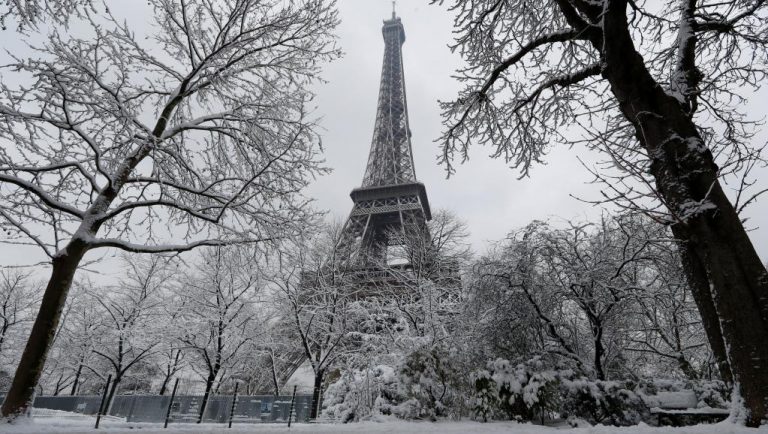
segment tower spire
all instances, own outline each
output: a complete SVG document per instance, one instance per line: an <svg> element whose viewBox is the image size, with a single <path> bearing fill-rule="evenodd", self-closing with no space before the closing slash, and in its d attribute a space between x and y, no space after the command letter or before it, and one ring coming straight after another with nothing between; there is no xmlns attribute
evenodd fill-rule
<svg viewBox="0 0 768 434"><path fill-rule="evenodd" d="M396 17L396 0L393 0L392 3L392 19L394 20Z"/></svg>
<svg viewBox="0 0 768 434"><path fill-rule="evenodd" d="M370 186L393 185L417 181L415 172L412 154L402 58L402 46L405 41L405 34L401 19L396 17L393 9L393 18L384 22L382 33L385 45L376 118L368 162L362 185L364 187Z"/></svg>

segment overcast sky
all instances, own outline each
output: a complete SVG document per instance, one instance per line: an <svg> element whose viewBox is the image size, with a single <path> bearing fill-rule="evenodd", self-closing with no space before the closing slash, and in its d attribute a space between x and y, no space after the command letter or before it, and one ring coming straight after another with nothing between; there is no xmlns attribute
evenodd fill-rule
<svg viewBox="0 0 768 434"><path fill-rule="evenodd" d="M472 150L470 162L459 167L455 175L447 180L444 168L437 165L438 146L434 141L441 133L440 114L436 101L454 98L459 87L451 76L460 63L460 58L449 51L448 44L452 39L452 17L445 7L429 5L429 0L399 0L397 7L398 15L402 18L406 35L403 53L414 157L418 179L426 185L432 209L449 209L469 224L474 248L482 252L489 241L502 239L511 229L522 227L534 219L549 220L557 224L565 219L587 220L597 218L603 210L573 198L599 199L599 188L589 183L590 177L576 157L594 162L596 156L583 149L571 149L553 144L545 164L533 168L529 178L518 180L518 174L504 165L504 161L487 158L490 149L477 147ZM317 86L316 113L322 117L323 139L327 163L334 171L316 182L306 194L317 199L317 206L330 212L332 217L344 219L353 206L348 192L361 184L373 131L384 44L381 33L382 21L391 15L392 3L388 0L338 0L342 23L338 29L339 43L345 54L343 58L327 66L323 75L327 83ZM768 261L768 194L746 213L753 241L764 261ZM149 28L149 8L132 1L113 3L113 12L125 17L140 32ZM18 248L0 246L0 264L37 262L42 256L22 254ZM765 116L768 107L768 90L752 98L750 110L759 116ZM18 53L25 48L19 40L3 40L2 47ZM109 261L96 268L112 273L120 269ZM764 169L760 173L760 188L768 188L768 170ZM4 31L2 37L17 37L12 31ZM761 141L765 141L768 134L762 134Z"/></svg>
<svg viewBox="0 0 768 434"><path fill-rule="evenodd" d="M502 239L511 229L523 226L535 219L561 222L565 219L592 219L600 215L601 209L573 198L600 199L599 188L588 182L592 179L577 160L577 155L592 162L598 157L582 149L570 149L554 144L543 166L534 167L529 178L518 180L518 173L506 167L503 161L489 159L490 149L477 147L471 153L471 160L458 168L457 173L449 179L435 160L439 150L434 140L441 132L440 114L436 100L453 99L459 87L450 75L461 64L459 56L451 53L447 45L452 39L452 17L444 6L429 5L428 0L399 0L396 9L405 26L406 41L403 47L404 65L413 148L417 177L426 185L432 209L449 208L469 224L474 248L482 252L487 241ZM345 218L353 206L348 192L361 184L372 136L384 45L381 33L382 21L391 15L391 0L339 0L341 23L338 33L345 56L326 68L324 75L328 83L318 87L318 110L323 116L325 155L334 172L320 180L310 189L310 195L317 198L320 206L327 209L338 218ZM747 211L748 227L765 226L752 232L752 238L764 261L768 261L768 194L756 205ZM768 188L768 171L761 170L761 185ZM760 110L764 116L768 104L764 103ZM768 97L764 91L756 100Z"/></svg>

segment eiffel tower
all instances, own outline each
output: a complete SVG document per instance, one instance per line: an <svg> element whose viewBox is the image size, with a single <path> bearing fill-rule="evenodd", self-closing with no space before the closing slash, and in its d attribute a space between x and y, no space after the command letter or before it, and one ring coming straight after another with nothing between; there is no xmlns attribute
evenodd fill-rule
<svg viewBox="0 0 768 434"><path fill-rule="evenodd" d="M367 165L361 186L352 190L350 196L355 204L343 228L337 247L342 263L334 263L332 267L338 270L353 282L371 290L362 296L369 296L377 294L374 288L380 284L397 286L402 283L382 269L382 265L387 263L389 247L402 243L405 238L392 235L414 233L423 238L425 245L432 246L426 223L432 218L425 186L416 179L411 143L411 133L409 125L402 58L402 46L405 40L405 34L401 19L393 12L391 19L385 20L382 30L385 47L374 132ZM276 369L279 384L283 385L306 359L303 350L285 356L286 362ZM457 284L458 276L452 269L443 276L437 277ZM315 283L316 276L308 274L301 277L308 289ZM312 401L317 401L319 391L315 390ZM408 268L411 264L398 264L399 267ZM310 417L316 416L314 407Z"/></svg>
<svg viewBox="0 0 768 434"><path fill-rule="evenodd" d="M348 261L357 268L373 267L392 258L388 254L389 247L401 241L393 240L392 234L405 233L414 228L414 233L427 234L426 223L432 218L425 185L417 181L412 152L410 128L409 124L402 57L402 46L405 41L404 26L393 10L392 18L384 21L382 32L385 46L374 132L367 165L361 186L352 190L350 196L355 204L343 228L338 247Z"/></svg>

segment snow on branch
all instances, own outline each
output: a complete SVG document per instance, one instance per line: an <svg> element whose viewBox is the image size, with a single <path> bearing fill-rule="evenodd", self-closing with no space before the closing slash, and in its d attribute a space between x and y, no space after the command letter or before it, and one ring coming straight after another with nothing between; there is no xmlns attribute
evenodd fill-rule
<svg viewBox="0 0 768 434"><path fill-rule="evenodd" d="M71 17L84 32L70 33L68 27L54 23L46 42L15 55L3 71L21 85L0 84L0 204L3 227L32 240L50 256L65 248L74 235L89 242L82 248L110 247L139 252L185 251L195 247L231 244L234 240L213 240L210 234L265 234L259 239L276 240L296 231L314 215L301 191L315 176L328 170L322 164L316 126L307 106L313 96L310 89L324 63L339 56L332 32L338 21L334 5L318 0L293 2L248 0L214 3L203 0L149 0L147 14L153 14L157 25L144 39L138 36L132 22L105 10ZM194 241L178 245L170 241L178 237Z"/></svg>

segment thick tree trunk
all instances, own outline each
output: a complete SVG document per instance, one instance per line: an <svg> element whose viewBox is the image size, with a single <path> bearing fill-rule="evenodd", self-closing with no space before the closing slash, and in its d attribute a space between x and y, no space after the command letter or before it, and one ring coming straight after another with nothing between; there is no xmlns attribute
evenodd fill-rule
<svg viewBox="0 0 768 434"><path fill-rule="evenodd" d="M110 413L114 400L117 391L122 379L122 374L116 374L111 384L110 389L106 401L105 409L104 414L107 415Z"/></svg>
<svg viewBox="0 0 768 434"><path fill-rule="evenodd" d="M697 305L708 340L721 378L726 383L732 386L733 380L719 318L710 289L706 271L696 257L695 253L691 251L688 245L683 245L679 250L681 254L683 266L695 301Z"/></svg>
<svg viewBox="0 0 768 434"><path fill-rule="evenodd" d="M747 414L741 415L748 426L758 426L768 411L768 293L768 276L735 210L721 188L712 154L705 146L694 124L678 101L664 91L648 72L642 58L635 49L627 27L626 0L611 0L603 15L604 44L600 47L605 65L603 76L607 79L625 117L634 125L638 139L652 159L650 170L656 181L657 190L678 220L672 227L674 235L683 242L686 250L686 272L693 286L702 287L702 268L705 272L713 304L719 320L734 380L735 414L743 404ZM711 301L700 291L694 291L698 306L707 305Z"/></svg>
<svg viewBox="0 0 768 434"><path fill-rule="evenodd" d="M602 341L603 330L601 325L593 322L592 328L594 347L594 353L593 366L598 380L606 380L606 377L603 365L603 358L605 351Z"/></svg>
<svg viewBox="0 0 768 434"><path fill-rule="evenodd" d="M312 402L310 410L310 419L315 419L318 417L320 409L320 401L322 393L322 387L324 376L324 369L320 369L315 375Z"/></svg>
<svg viewBox="0 0 768 434"><path fill-rule="evenodd" d="M79 264L86 250L83 242L79 240L73 240L58 254L53 258L51 275L42 299L40 307L28 340L23 352L10 388L0 410L3 417L14 418L25 413L31 404L36 386L41 376L49 349L54 339L68 292Z"/></svg>
<svg viewBox="0 0 768 434"><path fill-rule="evenodd" d="M200 407L197 423L202 423L205 413L208 402L210 398L211 392L218 372L208 374L206 381L206 386L202 401Z"/></svg>

